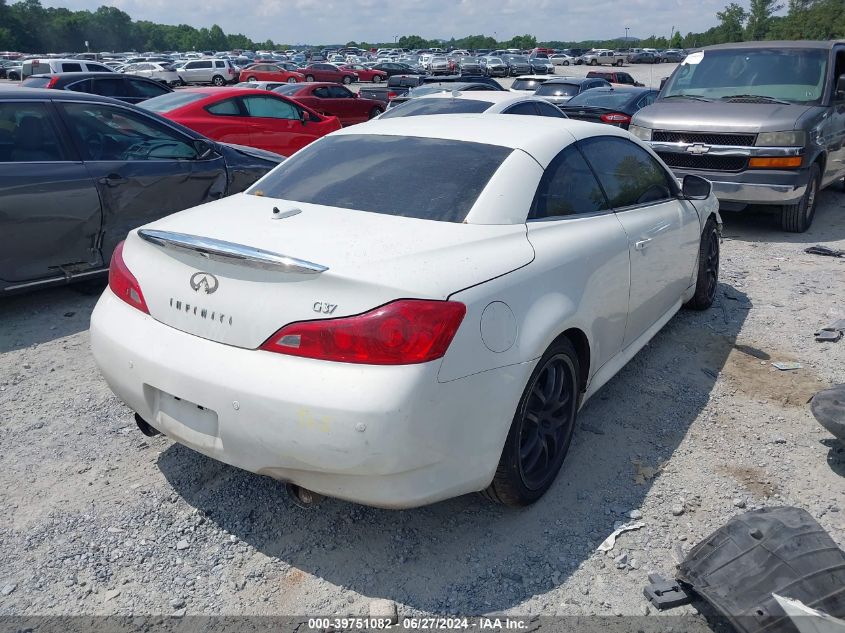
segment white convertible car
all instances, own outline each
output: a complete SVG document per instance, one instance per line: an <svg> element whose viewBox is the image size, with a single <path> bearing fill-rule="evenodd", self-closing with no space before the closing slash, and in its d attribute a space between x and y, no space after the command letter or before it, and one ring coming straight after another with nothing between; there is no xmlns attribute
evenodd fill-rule
<svg viewBox="0 0 845 633"><path fill-rule="evenodd" d="M708 181L689 175L681 186L651 150L618 128L553 118L480 114L428 116L373 121L336 132L302 149L242 194L184 211L134 230L114 253L107 289L92 315L91 344L97 362L113 391L134 410L141 430L165 435L212 458L287 482L298 489L383 507L413 507L478 490L510 506L535 502L553 483L569 448L579 407L643 347L683 304L701 310L712 304L717 284L721 220Z"/></svg>

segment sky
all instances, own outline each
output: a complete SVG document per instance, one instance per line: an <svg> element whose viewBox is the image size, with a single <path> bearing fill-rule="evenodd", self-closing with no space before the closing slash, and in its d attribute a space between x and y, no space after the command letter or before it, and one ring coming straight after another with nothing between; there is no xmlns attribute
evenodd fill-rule
<svg viewBox="0 0 845 633"><path fill-rule="evenodd" d="M344 43L348 41L388 42L401 35L419 35L428 39L458 37L475 34L492 35L503 41L520 34L533 34L541 41L572 41L621 38L629 26L629 35L644 38L653 34L669 37L673 27L683 33L703 31L716 24L716 11L721 10L730 0L499 0L495 2L476 0L285 0L262 0L240 4L231 0L66 0L58 1L44 0L43 5L75 9L94 9L103 4L117 7L136 19L172 24L186 23L198 28L219 24L226 33L242 33L255 41L270 39L279 43Z"/></svg>

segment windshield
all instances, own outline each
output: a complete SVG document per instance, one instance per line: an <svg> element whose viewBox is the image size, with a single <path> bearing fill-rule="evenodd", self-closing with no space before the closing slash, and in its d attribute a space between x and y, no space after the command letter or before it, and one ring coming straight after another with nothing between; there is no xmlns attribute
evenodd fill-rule
<svg viewBox="0 0 845 633"><path fill-rule="evenodd" d="M493 175L511 152L510 148L478 143L426 138L372 135L340 135L326 137L299 151L250 189L247 193L296 202L322 205L399 216L450 222L462 222ZM382 186L386 182L402 183L402 195L397 197L394 188Z"/></svg>
<svg viewBox="0 0 845 633"><path fill-rule="evenodd" d="M447 98L421 98L410 100L401 105L386 111L380 118L390 118L414 116L444 114L477 113L483 112L493 105L491 102L471 99Z"/></svg>
<svg viewBox="0 0 845 633"><path fill-rule="evenodd" d="M535 92L536 96L573 96L578 94L579 90L579 86L575 84L555 83L549 83L547 82L539 86Z"/></svg>
<svg viewBox="0 0 845 633"><path fill-rule="evenodd" d="M689 55L670 78L664 88L661 98L689 95L713 99L728 98L739 95L753 95L791 102L810 104L817 103L823 94L827 67L827 51L820 49L737 49L701 51Z"/></svg>
<svg viewBox="0 0 845 633"><path fill-rule="evenodd" d="M607 91L588 90L578 95L574 96L567 104L567 106L582 106L612 108L618 108L630 101L633 95L629 92Z"/></svg>
<svg viewBox="0 0 845 633"><path fill-rule="evenodd" d="M151 111L161 113L169 112L205 98L208 96L207 94L183 91L179 91L166 94L146 100L137 105Z"/></svg>
<svg viewBox="0 0 845 633"><path fill-rule="evenodd" d="M532 91L536 90L538 86L545 82L545 80L533 79L520 79L518 78L513 81L511 88L514 90L521 90Z"/></svg>

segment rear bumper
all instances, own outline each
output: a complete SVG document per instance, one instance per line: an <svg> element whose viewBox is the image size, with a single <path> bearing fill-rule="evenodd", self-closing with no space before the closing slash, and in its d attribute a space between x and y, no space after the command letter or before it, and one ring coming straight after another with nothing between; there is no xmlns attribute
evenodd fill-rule
<svg viewBox="0 0 845 633"><path fill-rule="evenodd" d="M91 316L91 347L95 359L113 392L154 427L180 443L217 460L328 495L370 505L394 508L413 507L485 488L492 479L517 402L533 363L481 373L443 384L436 380L440 361L417 365L382 367L316 361L224 345L178 331L124 304L107 289Z"/></svg>

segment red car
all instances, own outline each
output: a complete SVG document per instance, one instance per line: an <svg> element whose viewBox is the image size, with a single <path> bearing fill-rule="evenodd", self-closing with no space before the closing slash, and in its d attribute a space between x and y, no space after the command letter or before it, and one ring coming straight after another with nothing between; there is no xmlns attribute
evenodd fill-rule
<svg viewBox="0 0 845 633"><path fill-rule="evenodd" d="M300 73L288 70L281 66L274 64L255 64L244 69L239 73L239 82L252 81L269 81L295 83L305 81L304 75Z"/></svg>
<svg viewBox="0 0 845 633"><path fill-rule="evenodd" d="M309 82L319 81L321 82L342 83L347 85L358 80L358 76L353 72L342 70L337 65L326 63L314 63L303 68L301 72L305 76L305 80Z"/></svg>
<svg viewBox="0 0 845 633"><path fill-rule="evenodd" d="M384 110L384 104L380 101L361 97L356 93L343 86L327 82L315 82L302 84L278 86L273 92L290 98L319 113L338 117L343 125L348 125L363 122L381 114Z"/></svg>
<svg viewBox="0 0 845 633"><path fill-rule="evenodd" d="M285 156L289 156L318 138L342 128L338 118L324 116L286 97L263 90L239 88L193 88L170 93L144 101L143 107L218 141L263 149Z"/></svg>
<svg viewBox="0 0 845 633"><path fill-rule="evenodd" d="M384 71L369 68L359 64L340 65L339 69L355 73L358 77L358 81L378 83L387 80L388 74Z"/></svg>

